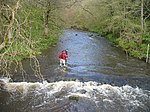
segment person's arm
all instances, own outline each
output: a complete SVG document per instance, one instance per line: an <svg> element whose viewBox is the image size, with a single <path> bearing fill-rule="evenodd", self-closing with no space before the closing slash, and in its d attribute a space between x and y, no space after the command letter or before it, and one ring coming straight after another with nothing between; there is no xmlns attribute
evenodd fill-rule
<svg viewBox="0 0 150 112"><path fill-rule="evenodd" d="M60 53L59 56L59 58L61 58L61 54L63 53Z"/></svg>
<svg viewBox="0 0 150 112"><path fill-rule="evenodd" d="M68 55L66 53L66 58L68 58Z"/></svg>

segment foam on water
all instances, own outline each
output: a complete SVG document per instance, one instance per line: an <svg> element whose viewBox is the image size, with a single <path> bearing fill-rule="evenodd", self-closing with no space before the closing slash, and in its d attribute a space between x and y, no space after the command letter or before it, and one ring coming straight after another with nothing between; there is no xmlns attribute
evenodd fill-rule
<svg viewBox="0 0 150 112"><path fill-rule="evenodd" d="M43 103L35 106L36 107L40 106L41 105L45 105L48 101L46 100L54 98L56 101L59 97L59 99L69 98L71 96L77 96L80 98L84 98L89 100L95 102L98 108L99 107L103 104L105 108L105 105L110 106L119 105L124 106L125 104L125 108L131 110L130 108L137 108L139 107L145 109L150 108L145 104L150 102L150 91L146 90L142 90L142 89L137 87L135 88L132 87L128 85L121 86L121 87L109 85L110 84L102 84L95 82L89 81L91 82L83 82L85 83L78 81L61 81L57 82L49 83L45 81L42 83L37 82L33 83L29 82L11 82L5 81L6 83L6 87L7 91L15 93L15 92L18 93L18 91L24 95L30 94L31 90L32 92L33 90L36 95L44 95Z"/></svg>

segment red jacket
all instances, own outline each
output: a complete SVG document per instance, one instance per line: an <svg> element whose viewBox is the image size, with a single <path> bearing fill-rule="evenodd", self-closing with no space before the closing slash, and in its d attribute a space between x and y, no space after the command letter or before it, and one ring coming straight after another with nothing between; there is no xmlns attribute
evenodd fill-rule
<svg viewBox="0 0 150 112"><path fill-rule="evenodd" d="M68 59L68 55L64 52L62 52L59 54L59 58L65 60L66 60L67 57Z"/></svg>

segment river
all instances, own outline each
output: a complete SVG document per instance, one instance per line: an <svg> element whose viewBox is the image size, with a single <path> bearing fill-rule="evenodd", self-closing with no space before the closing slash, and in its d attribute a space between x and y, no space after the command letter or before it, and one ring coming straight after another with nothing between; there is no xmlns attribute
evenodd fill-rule
<svg viewBox="0 0 150 112"><path fill-rule="evenodd" d="M43 51L42 55L38 57L40 63L41 71L44 81L37 76L35 76L33 71L30 67L31 62L28 60L23 61L25 73L16 72L12 72L13 76L12 75L13 82L9 82L9 79L5 78L2 78L6 85L6 90L0 90L0 112L150 112L150 65L148 65L144 62L140 60L131 57L127 57L125 53L119 48L115 47L113 43L109 42L106 38L102 37L95 33L81 31L69 29L68 30L64 30L64 32L61 36L56 45L47 49ZM67 68L63 68L59 67L59 62L58 55L63 49L68 49L68 53L69 57L67 61L68 63Z"/></svg>

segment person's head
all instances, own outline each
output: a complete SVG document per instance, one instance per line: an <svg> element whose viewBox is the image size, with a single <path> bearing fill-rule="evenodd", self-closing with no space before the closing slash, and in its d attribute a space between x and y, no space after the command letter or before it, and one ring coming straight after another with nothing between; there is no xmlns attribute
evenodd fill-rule
<svg viewBox="0 0 150 112"><path fill-rule="evenodd" d="M68 54L68 50L66 48L65 53Z"/></svg>

